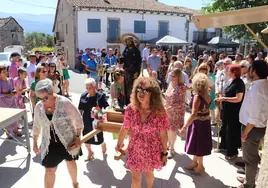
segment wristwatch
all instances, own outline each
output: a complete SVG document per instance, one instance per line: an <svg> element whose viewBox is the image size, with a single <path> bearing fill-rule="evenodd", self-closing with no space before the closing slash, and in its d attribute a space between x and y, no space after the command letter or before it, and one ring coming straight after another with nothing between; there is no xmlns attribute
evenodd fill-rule
<svg viewBox="0 0 268 188"><path fill-rule="evenodd" d="M161 156L167 156L168 154L168 152L164 153L165 152L161 152Z"/></svg>

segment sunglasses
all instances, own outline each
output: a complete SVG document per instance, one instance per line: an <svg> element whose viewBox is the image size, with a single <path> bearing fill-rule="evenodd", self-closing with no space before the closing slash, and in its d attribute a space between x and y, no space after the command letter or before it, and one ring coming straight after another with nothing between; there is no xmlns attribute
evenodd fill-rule
<svg viewBox="0 0 268 188"><path fill-rule="evenodd" d="M207 71L209 70L205 68L201 68L198 70L203 71Z"/></svg>
<svg viewBox="0 0 268 188"><path fill-rule="evenodd" d="M44 70L40 72L44 73L47 73L49 71L46 70Z"/></svg>
<svg viewBox="0 0 268 188"><path fill-rule="evenodd" d="M177 76L174 75L171 75L173 78Z"/></svg>
<svg viewBox="0 0 268 188"><path fill-rule="evenodd" d="M240 66L241 68L245 68L247 66L242 66L244 65Z"/></svg>
<svg viewBox="0 0 268 188"><path fill-rule="evenodd" d="M57 66L51 66L49 67L55 68Z"/></svg>
<svg viewBox="0 0 268 188"><path fill-rule="evenodd" d="M145 89L138 87L137 90L138 93L147 95L151 93L152 92L148 89Z"/></svg>
<svg viewBox="0 0 268 188"><path fill-rule="evenodd" d="M37 98L41 101L46 102L48 100L48 96L46 96L42 98Z"/></svg>

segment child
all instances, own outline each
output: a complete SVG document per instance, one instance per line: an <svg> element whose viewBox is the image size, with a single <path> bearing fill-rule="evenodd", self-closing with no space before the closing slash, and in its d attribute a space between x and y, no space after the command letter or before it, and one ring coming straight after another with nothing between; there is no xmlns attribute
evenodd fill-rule
<svg viewBox="0 0 268 188"><path fill-rule="evenodd" d="M112 107L117 107L124 108L125 103L124 98L124 70L122 69L116 69L114 72L114 82L112 82L110 90L112 101Z"/></svg>

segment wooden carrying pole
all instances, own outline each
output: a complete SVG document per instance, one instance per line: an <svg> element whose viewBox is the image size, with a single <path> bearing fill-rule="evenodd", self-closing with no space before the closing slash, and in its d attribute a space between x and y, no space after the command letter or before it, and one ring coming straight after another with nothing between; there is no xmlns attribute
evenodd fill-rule
<svg viewBox="0 0 268 188"><path fill-rule="evenodd" d="M254 37L267 51L268 49L268 48L263 42L254 32L247 24L244 24L247 29Z"/></svg>
<svg viewBox="0 0 268 188"><path fill-rule="evenodd" d="M87 141L92 138L99 133L103 131L114 133L119 133L122 127L123 119L124 117L122 113L121 112L109 111L107 113L107 122L99 122L96 128L81 138L81 144L86 142ZM127 151L127 146L129 145L125 145L120 152L117 152L114 157L115 160L120 160L125 154L126 149Z"/></svg>

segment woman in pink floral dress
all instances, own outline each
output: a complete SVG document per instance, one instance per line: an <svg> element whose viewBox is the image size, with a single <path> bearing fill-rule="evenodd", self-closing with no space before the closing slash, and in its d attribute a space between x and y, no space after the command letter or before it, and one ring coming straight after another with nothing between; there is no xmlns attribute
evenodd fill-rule
<svg viewBox="0 0 268 188"><path fill-rule="evenodd" d="M166 92L166 108L168 116L170 123L170 129L168 132L168 136L169 150L170 150L168 158L170 159L173 158L173 157L175 153L174 146L176 139L178 130L181 129L184 124L185 106L186 108L185 104L186 90L187 88L183 83L181 70L177 69L176 69L172 71L172 81L169 86Z"/></svg>
<svg viewBox="0 0 268 188"><path fill-rule="evenodd" d="M124 121L119 137L117 147L116 146L117 151L122 151L122 147L124 139L129 131L131 136L128 150L127 167L132 171L132 188L141 188L141 173L145 173L147 185L148 188L153 188L154 175L153 173L154 169L160 170L167 162L167 130L169 130L169 121L163 104L162 95L158 83L151 78L141 77L135 81L131 96L131 104L127 108L125 112Z"/></svg>

